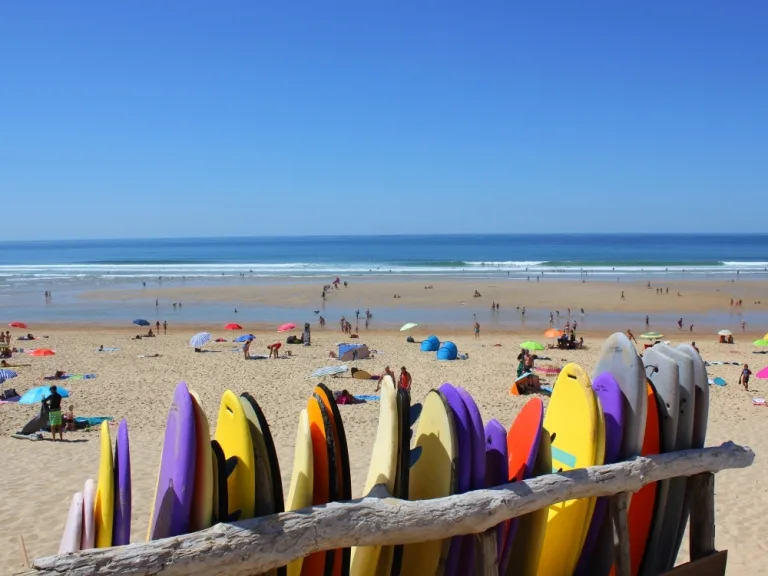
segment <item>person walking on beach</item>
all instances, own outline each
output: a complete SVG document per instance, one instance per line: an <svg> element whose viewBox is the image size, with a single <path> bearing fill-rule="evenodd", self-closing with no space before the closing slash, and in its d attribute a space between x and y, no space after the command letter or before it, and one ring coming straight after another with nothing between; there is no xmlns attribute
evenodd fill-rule
<svg viewBox="0 0 768 576"><path fill-rule="evenodd" d="M682 329L683 325L683 318L680 318L678 321L678 325L679 329Z"/></svg>
<svg viewBox="0 0 768 576"><path fill-rule="evenodd" d="M52 435L52 440L55 441L57 431L59 434L60 440L63 441L63 433L61 407L62 396L57 391L57 387L53 384L49 389L50 394L43 400L43 404L49 409L49 423Z"/></svg>
<svg viewBox="0 0 768 576"><path fill-rule="evenodd" d="M475 319L474 326L474 335L475 339L479 339L480 335L480 324Z"/></svg>
<svg viewBox="0 0 768 576"><path fill-rule="evenodd" d="M649 317L647 314L645 317L645 325L647 329L649 326Z"/></svg>
<svg viewBox="0 0 768 576"><path fill-rule="evenodd" d="M741 326L742 332L744 332L746 327L746 321L742 320L741 322Z"/></svg>
<svg viewBox="0 0 768 576"><path fill-rule="evenodd" d="M625 300L625 295L623 290L622 289L620 299L623 300Z"/></svg>
<svg viewBox="0 0 768 576"><path fill-rule="evenodd" d="M748 391L748 387L749 379L752 373L747 364L744 364L744 366L739 379L739 384L743 384L745 391Z"/></svg>

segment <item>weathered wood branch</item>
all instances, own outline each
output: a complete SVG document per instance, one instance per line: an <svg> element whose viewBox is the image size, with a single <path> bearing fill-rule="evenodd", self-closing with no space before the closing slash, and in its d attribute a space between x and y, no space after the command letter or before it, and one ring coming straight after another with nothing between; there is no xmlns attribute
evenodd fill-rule
<svg viewBox="0 0 768 576"><path fill-rule="evenodd" d="M691 560L697 560L712 554L715 550L715 540L714 473L702 473L689 478L689 485L691 489L690 533L689 538Z"/></svg>
<svg viewBox="0 0 768 576"><path fill-rule="evenodd" d="M615 557L616 576L631 576L631 566L630 543L627 512L628 512L629 496L626 492L620 492L611 497L610 502L610 510L616 538Z"/></svg>
<svg viewBox="0 0 768 576"><path fill-rule="evenodd" d="M26 575L56 575L67 574L79 576L129 574L176 576L180 575L211 576L225 573L232 576L251 575L284 565L294 559L317 551L360 545L395 545L442 539L457 535L483 532L503 521L555 503L577 498L608 496L621 492L633 492L650 483L674 477L718 472L722 470L747 467L753 462L754 452L729 441L721 446L639 458L621 463L548 475L499 487L426 501L406 501L390 498L366 498L346 503L335 503L229 524L219 524L206 530L177 537L144 543L36 559Z"/></svg>

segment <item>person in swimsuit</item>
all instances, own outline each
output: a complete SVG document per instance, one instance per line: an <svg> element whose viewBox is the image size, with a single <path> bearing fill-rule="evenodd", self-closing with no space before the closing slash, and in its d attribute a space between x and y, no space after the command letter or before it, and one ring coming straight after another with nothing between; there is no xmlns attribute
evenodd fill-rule
<svg viewBox="0 0 768 576"><path fill-rule="evenodd" d="M412 378L410 374L407 370L405 366L402 366L399 379L398 386L408 392L410 392L412 382Z"/></svg>
<svg viewBox="0 0 768 576"><path fill-rule="evenodd" d="M61 408L61 403L62 397L57 391L57 387L54 385L49 388L50 394L43 401L49 411L49 423L51 430L53 440L56 441L56 434L58 431L61 440L63 441L63 432Z"/></svg>
<svg viewBox="0 0 768 576"><path fill-rule="evenodd" d="M748 391L748 387L749 379L752 373L747 364L744 364L744 366L739 379L739 383L744 385L745 391Z"/></svg>
<svg viewBox="0 0 768 576"><path fill-rule="evenodd" d="M477 340L480 336L480 327L479 323L475 320L474 325L474 336Z"/></svg>
<svg viewBox="0 0 768 576"><path fill-rule="evenodd" d="M269 345L268 348L270 351L269 357L270 359L274 357L276 360L279 356L279 350L281 346L281 342L276 342L276 343Z"/></svg>

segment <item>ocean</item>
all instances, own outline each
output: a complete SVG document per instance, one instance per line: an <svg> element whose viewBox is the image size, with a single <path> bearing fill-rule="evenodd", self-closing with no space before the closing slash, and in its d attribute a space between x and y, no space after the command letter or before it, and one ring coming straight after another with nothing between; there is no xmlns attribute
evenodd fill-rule
<svg viewBox="0 0 768 576"><path fill-rule="evenodd" d="M143 285L184 286L266 282L276 279L325 285L338 276L362 281L455 278L504 278L514 281L545 274L546 280L590 278L599 279L735 279L768 279L768 235L709 234L695 235L657 234L548 234L544 235L331 236L5 242L0 251L0 315L10 320L112 322L130 317L148 317L168 312L133 303L78 298L84 291L135 288ZM231 312L229 305L212 303L179 312L178 321L218 320ZM275 308L245 311L244 320L273 322L290 317L302 317L306 311ZM422 321L463 321L457 312L432 310L421 313ZM409 321L412 311L391 310L390 322ZM55 292L54 300L41 307L42 293L47 290ZM606 316L606 324L616 320ZM733 320L719 317L711 321Z"/></svg>

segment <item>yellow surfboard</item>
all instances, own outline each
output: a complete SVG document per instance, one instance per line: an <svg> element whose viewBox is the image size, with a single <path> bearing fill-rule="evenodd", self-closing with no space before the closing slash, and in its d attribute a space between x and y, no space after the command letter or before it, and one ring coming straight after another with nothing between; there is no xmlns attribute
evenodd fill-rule
<svg viewBox="0 0 768 576"><path fill-rule="evenodd" d="M108 422L104 421L101 425L100 434L100 460L98 481L96 493L94 514L96 535L95 544L96 548L112 547L112 541L114 510L114 478L112 446Z"/></svg>
<svg viewBox="0 0 768 576"><path fill-rule="evenodd" d="M399 436L398 425L397 395L394 382L390 376L384 376L381 382L380 409L378 428L372 451L372 455L363 494L368 495L373 488L380 484L385 486L389 494L393 494L397 470L398 456L398 440ZM366 576L375 574L382 548L377 546L352 547L350 572L351 576Z"/></svg>
<svg viewBox="0 0 768 576"><path fill-rule="evenodd" d="M287 511L302 509L312 505L313 497L313 448L308 415L305 409L300 412L295 444L293 468L289 490L285 505ZM290 563L287 570L288 576L300 576L303 562L303 557Z"/></svg>
<svg viewBox="0 0 768 576"><path fill-rule="evenodd" d="M447 401L439 391L431 390L424 399L422 411L414 435L414 445L423 449L421 455L410 471L409 484L409 500L422 500L447 496L456 492L456 467L458 455L457 439L454 424L454 417ZM441 563L447 556L450 539L404 545L401 576L424 576L436 574Z"/></svg>
<svg viewBox="0 0 768 576"><path fill-rule="evenodd" d="M255 469L254 452L249 425L245 415L239 398L231 390L226 390L222 396L218 417L215 438L220 445L227 461L227 471L231 470L227 480L228 506L228 512L231 517L239 511L235 518L240 520L254 517L256 488L255 483Z"/></svg>
<svg viewBox="0 0 768 576"><path fill-rule="evenodd" d="M207 417L202 408L199 396L196 392L190 390L194 410L196 439L195 482L193 493L193 502L190 520L190 531L197 531L213 526L214 491L213 462L209 424Z"/></svg>
<svg viewBox="0 0 768 576"><path fill-rule="evenodd" d="M562 370L558 376L544 420L544 426L554 437L552 441L552 471L556 472L591 466L595 464L598 453L599 419L598 404L587 373L577 364L569 363ZM576 566L594 505L589 499L578 499L555 504L549 508L547 525L538 568L538 576L547 576L555 574L572 574Z"/></svg>

